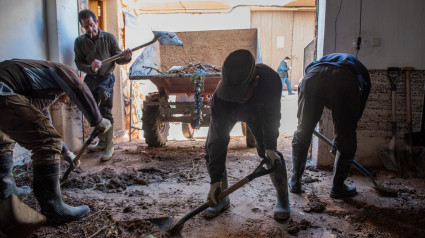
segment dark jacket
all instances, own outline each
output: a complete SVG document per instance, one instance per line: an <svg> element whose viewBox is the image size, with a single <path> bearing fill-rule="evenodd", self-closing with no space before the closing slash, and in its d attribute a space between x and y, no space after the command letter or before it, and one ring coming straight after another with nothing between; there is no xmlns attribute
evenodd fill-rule
<svg viewBox="0 0 425 238"><path fill-rule="evenodd" d="M115 66L115 62L118 64L126 64L130 62L130 60L126 60L122 57L113 62L107 63L101 66L101 68L96 73L92 71L91 67L91 63L96 59L101 60L101 61L118 54L123 53L119 47L115 37L111 34L98 29L99 30L99 34L97 38L94 42L85 34L82 35L76 38L74 45L75 58L75 62L78 69L92 76L104 76L113 71Z"/></svg>
<svg viewBox="0 0 425 238"><path fill-rule="evenodd" d="M83 113L92 126L97 125L102 119L99 111L91 93L87 87L80 79L73 68L63 64L49 61L17 59L0 62L0 84L4 84L14 92L8 94L20 94L28 97L32 99L39 99L44 101L49 100L53 101L64 92L69 96L72 102L74 102Z"/></svg>
<svg viewBox="0 0 425 238"><path fill-rule="evenodd" d="M261 150L269 149L276 150L277 146L277 139L279 135L279 131L281 115L280 112L281 106L280 102L282 85L279 75L271 68L263 64L256 64L255 75L260 77L259 82L251 98L248 102L241 104L222 100L214 94L211 107L212 114L206 147L207 157L207 165L212 183L219 181L222 177L225 166L226 157L228 144L230 139L230 131L236 121L243 121L260 128L259 134L255 135L256 139L263 138L262 142L257 140L257 143L261 143ZM264 157L264 151L258 151L260 157Z"/></svg>

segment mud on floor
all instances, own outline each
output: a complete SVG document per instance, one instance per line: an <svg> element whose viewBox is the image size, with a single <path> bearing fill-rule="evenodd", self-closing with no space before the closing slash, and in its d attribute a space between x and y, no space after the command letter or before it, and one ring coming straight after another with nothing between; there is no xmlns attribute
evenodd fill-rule
<svg viewBox="0 0 425 238"><path fill-rule="evenodd" d="M160 237L164 235L153 223L145 219L171 216L176 221L196 207L204 203L209 189L209 180L204 161L204 141L169 141L164 148L148 148L142 140L116 145L113 159L105 163L99 162L100 154L85 154L81 167L71 174L71 182L62 188L63 199L67 204L75 206L85 204L91 208L91 213L81 220L58 226L46 226L40 228L30 237ZM367 179L353 170L347 183L356 185L359 194L353 198L341 200L330 198L328 194L332 178L331 171L319 170L310 165L306 170L303 177L304 192L300 195L290 194L291 218L286 221L277 221L273 219L273 208L275 204L276 194L268 176L256 179L230 195L231 207L218 217L208 220L199 215L186 222L182 233L183 237L372 237L421 237L425 232L425 181L420 178L400 179L393 173L385 171L372 171L376 180L387 186L399 190L398 197L383 197L376 193ZM246 148L243 137L232 137L227 164L230 185L235 183L253 171L260 161L254 148ZM32 177L31 164L15 168L17 185L31 185ZM284 154L289 177L291 168L290 153L291 136L281 135L278 147ZM35 209L40 210L33 195L22 200Z"/></svg>

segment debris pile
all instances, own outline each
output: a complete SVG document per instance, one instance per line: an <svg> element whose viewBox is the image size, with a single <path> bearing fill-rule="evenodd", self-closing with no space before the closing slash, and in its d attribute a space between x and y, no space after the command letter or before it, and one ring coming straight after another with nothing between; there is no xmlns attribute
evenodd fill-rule
<svg viewBox="0 0 425 238"><path fill-rule="evenodd" d="M192 63L188 62L186 66L174 66L169 69L167 73L168 74L176 74L183 75L199 73L200 72L208 74L212 74L221 73L221 68L219 68L213 65L205 63Z"/></svg>

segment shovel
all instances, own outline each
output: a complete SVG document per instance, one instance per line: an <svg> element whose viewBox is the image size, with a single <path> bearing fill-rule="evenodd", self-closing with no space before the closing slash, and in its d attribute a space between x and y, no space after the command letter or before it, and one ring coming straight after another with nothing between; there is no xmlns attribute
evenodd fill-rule
<svg viewBox="0 0 425 238"><path fill-rule="evenodd" d="M175 32L159 31L153 31L154 36L152 40L146 43L133 48L130 50L133 52L156 42L157 40L161 45L182 46L184 45ZM102 65L107 63L112 62L122 57L124 53L121 53L106 59L102 60ZM94 71L97 72L98 68Z"/></svg>
<svg viewBox="0 0 425 238"><path fill-rule="evenodd" d="M356 161L354 159L353 162L352 162L359 171L366 176L369 181L373 184L373 188L381 194L386 196L395 197L396 197L398 193L399 192L395 190L390 188L385 187L377 183L370 172ZM315 129L312 133L321 139L325 142L330 146L332 147L331 153L336 154L336 148L333 142L316 130Z"/></svg>
<svg viewBox="0 0 425 238"><path fill-rule="evenodd" d="M396 109L396 95L397 83L399 78L401 74L401 69L398 67L388 67L387 70L387 76L390 82L391 87L392 99L392 122L391 120L392 128L392 137L390 143L387 145L383 145L380 149L380 155L381 161L387 169L401 173L399 161L397 158L396 149L396 134L397 130Z"/></svg>
<svg viewBox="0 0 425 238"><path fill-rule="evenodd" d="M62 185L69 182L71 180L67 178L70 176L69 175L72 171L80 166L80 161L79 161L82 155L86 150L87 148L92 142L100 133L101 132L95 129L94 129L87 140L85 142L80 150L68 168L65 172L61 179L61 185Z"/></svg>
<svg viewBox="0 0 425 238"><path fill-rule="evenodd" d="M181 231L183 228L185 222L206 209L215 205L211 201L207 201L190 212L184 216L179 220L171 227L173 221L171 217L164 217L151 219L147 219L153 224L157 226L160 230L167 233L168 237L181 237ZM275 164L272 168L268 169L264 167L267 162L268 164L269 159L263 159L257 168L252 173L248 175L244 178L220 193L217 197L217 202L223 199L227 196L251 181L256 178L269 174L277 168L278 164Z"/></svg>
<svg viewBox="0 0 425 238"><path fill-rule="evenodd" d="M47 220L46 217L36 211L24 203L14 194L13 194L4 200L0 200L0 237L21 238L27 237L35 231L39 227L46 223Z"/></svg>

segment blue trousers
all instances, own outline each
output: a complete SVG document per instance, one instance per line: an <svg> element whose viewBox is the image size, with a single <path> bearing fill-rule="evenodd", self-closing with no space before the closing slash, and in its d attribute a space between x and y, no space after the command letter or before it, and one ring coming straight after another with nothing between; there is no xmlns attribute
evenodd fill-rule
<svg viewBox="0 0 425 238"><path fill-rule="evenodd" d="M287 76L283 78L281 78L282 84L283 87L285 83L286 84L288 91L288 93L292 93L292 88L291 90L290 82ZM282 94L281 96L283 95L283 91L282 90Z"/></svg>

